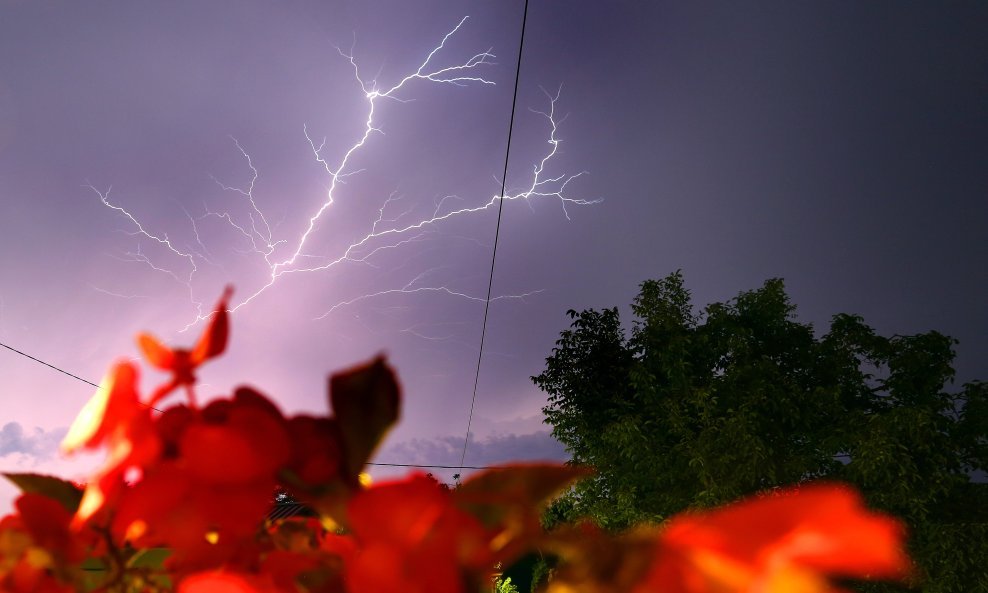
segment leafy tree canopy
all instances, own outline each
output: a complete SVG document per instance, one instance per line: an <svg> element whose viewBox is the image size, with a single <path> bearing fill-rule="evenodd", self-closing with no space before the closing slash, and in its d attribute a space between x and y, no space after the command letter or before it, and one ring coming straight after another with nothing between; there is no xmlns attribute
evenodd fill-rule
<svg viewBox="0 0 988 593"><path fill-rule="evenodd" d="M635 317L627 335L617 309L568 311L573 323L562 334L535 383L548 394L546 421L577 463L596 467L597 477L582 482L546 515L549 522L587 514L605 527L618 530L640 522L657 522L685 509L707 507L786 484L819 478L841 479L858 487L871 505L903 517L912 530L912 545L934 591L963 590L985 574L981 560L988 557L988 498L985 485L971 483L970 474L988 469L988 383L975 381L949 393L944 386L953 382L954 340L935 331L914 335L880 336L857 315L834 315L827 332L819 336L810 324L799 322L781 279L773 279L724 303L713 303L697 313L679 271L663 279L645 281L631 307Z"/></svg>

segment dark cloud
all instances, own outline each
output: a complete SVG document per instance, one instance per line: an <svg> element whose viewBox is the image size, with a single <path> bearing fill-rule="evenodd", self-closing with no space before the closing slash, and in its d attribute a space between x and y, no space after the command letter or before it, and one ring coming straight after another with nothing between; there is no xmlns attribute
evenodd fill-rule
<svg viewBox="0 0 988 593"><path fill-rule="evenodd" d="M528 434L503 434L493 435L479 441L475 440L472 435L468 443L466 456L464 460L464 465L495 465L513 461L534 460L547 460L564 461L568 458L563 445L554 439L548 431L539 431ZM463 447L463 438L459 436L444 436L431 439L414 439L397 443L384 448L378 458L379 462L432 465L459 465Z"/></svg>
<svg viewBox="0 0 988 593"><path fill-rule="evenodd" d="M27 432L19 422L9 422L0 429L0 457L18 453L33 457L39 460L52 458L57 451L59 443L66 433L66 428L58 428L47 430L37 427Z"/></svg>

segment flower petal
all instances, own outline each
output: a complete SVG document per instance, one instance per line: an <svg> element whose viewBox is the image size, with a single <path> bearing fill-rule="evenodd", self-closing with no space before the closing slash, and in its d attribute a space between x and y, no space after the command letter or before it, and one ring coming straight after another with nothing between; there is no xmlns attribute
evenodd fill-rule
<svg viewBox="0 0 988 593"><path fill-rule="evenodd" d="M139 405L136 387L137 369L129 363L125 362L116 365L102 382L96 393L82 409L60 445L63 451L70 453L82 448L94 448L100 445L110 432L129 420Z"/></svg>
<svg viewBox="0 0 988 593"><path fill-rule="evenodd" d="M255 577L228 572L215 571L195 574L183 579L178 589L178 593L264 593L276 591L271 585Z"/></svg>
<svg viewBox="0 0 988 593"><path fill-rule="evenodd" d="M197 366L206 360L220 355L225 350L229 333L228 302L232 294L232 286L227 286L214 310L210 323L192 351L190 358L192 365Z"/></svg>
<svg viewBox="0 0 988 593"><path fill-rule="evenodd" d="M670 520L660 536L660 553L648 581L654 589L673 591L694 591L699 586L727 592L760 591L781 591L796 581L815 591L827 591L826 576L838 576L862 579L906 577L910 564L903 548L903 529L896 519L867 511L858 494L842 485L816 484L751 499L706 513L684 514Z"/></svg>
<svg viewBox="0 0 988 593"><path fill-rule="evenodd" d="M137 341L138 345L146 359L154 366L160 369L167 370L172 370L176 367L174 353L153 336L145 333L142 333L137 336Z"/></svg>

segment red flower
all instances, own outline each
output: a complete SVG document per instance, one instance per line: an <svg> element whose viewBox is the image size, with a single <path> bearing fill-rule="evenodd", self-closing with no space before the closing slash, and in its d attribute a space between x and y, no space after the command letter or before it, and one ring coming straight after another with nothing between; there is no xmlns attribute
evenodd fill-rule
<svg viewBox="0 0 988 593"><path fill-rule="evenodd" d="M25 530L31 537L35 545L44 548L62 562L74 563L83 560L85 553L82 544L69 529L72 515L61 503L40 494L28 493L20 496L15 503Z"/></svg>
<svg viewBox="0 0 988 593"><path fill-rule="evenodd" d="M282 483L296 496L304 500L320 513L342 524L346 523L346 504L352 495L362 489L360 475L365 465L399 417L401 398L396 375L381 356L372 361L334 374L330 377L329 394L333 417L296 416L288 421L292 443L292 459L282 474Z"/></svg>
<svg viewBox="0 0 988 593"><path fill-rule="evenodd" d="M114 500L124 485L123 475L129 467L151 464L161 452L161 444L153 429L149 408L140 403L137 391L137 369L127 361L116 365L102 382L97 392L84 407L75 420L61 444L62 450L69 454L82 449L93 449L105 446L109 449L109 456L103 470L89 481L75 519L77 525L88 521Z"/></svg>
<svg viewBox="0 0 988 593"><path fill-rule="evenodd" d="M351 593L362 593L370 591L377 593L461 593L464 589L464 569L469 573L479 574L493 565L488 535L476 519L453 506L449 493L441 489L433 479L421 474L415 474L405 480L378 485L359 493L348 505L348 516L352 533L358 543L358 552L346 568L346 586Z"/></svg>
<svg viewBox="0 0 988 593"><path fill-rule="evenodd" d="M183 465L195 479L206 483L229 484L261 481L270 482L273 489L278 470L290 460L291 448L286 421L279 409L264 396L248 387L237 388L232 399L215 400L202 410L201 420L187 424L178 442L179 454Z"/></svg>
<svg viewBox="0 0 988 593"><path fill-rule="evenodd" d="M278 589L267 579L260 577L223 571L212 571L194 574L182 580L178 588L178 593L280 593Z"/></svg>
<svg viewBox="0 0 988 593"><path fill-rule="evenodd" d="M312 487L322 486L340 478L342 453L341 452L342 434L334 418L320 418L304 415L292 417L288 421L288 428L292 444L292 460L289 467L301 484L292 484L297 488L301 485Z"/></svg>
<svg viewBox="0 0 988 593"><path fill-rule="evenodd" d="M350 562L355 552L355 544L349 536L328 534L318 518L290 518L273 523L269 528L273 549L264 556L260 566L260 573L267 575L284 593L343 593L343 565Z"/></svg>
<svg viewBox="0 0 988 593"><path fill-rule="evenodd" d="M159 462L145 469L142 479L122 496L112 527L117 540L126 539L139 546L165 545L175 550L170 562L183 570L205 568L216 562L224 562L252 546L257 527L269 509L270 497L279 470L290 460L290 445L286 421L279 410L263 396L248 388L239 388L232 399L216 400L200 411L181 406L166 410L154 425L164 445L164 454Z"/></svg>
<svg viewBox="0 0 988 593"><path fill-rule="evenodd" d="M637 590L671 593L719 592L726 593L780 593L792 591L808 593L833 591L825 577L831 575L861 579L902 578L908 572L908 561L902 546L903 528L892 518L868 512L857 494L845 487L833 485L811 485L778 494L751 499L703 514L685 514L672 519L660 535L659 555L644 586Z"/></svg>
<svg viewBox="0 0 988 593"><path fill-rule="evenodd" d="M18 514L5 517L0 521L0 591L11 593L60 593L73 591L72 587L58 580L54 575L59 573L64 579L69 565L77 564L85 556L85 546L69 528L72 515L61 503L40 494L28 493L19 497L15 503Z"/></svg>
<svg viewBox="0 0 988 593"><path fill-rule="evenodd" d="M138 335L138 344L146 358L154 367L174 373L172 380L155 391L148 405L153 405L179 386L191 387L196 381L195 370L208 359L219 356L225 350L229 332L229 324L227 311L229 299L232 293L232 287L227 287L213 313L210 323L192 350L167 348L151 335L143 333ZM195 405L194 396L189 389L190 404Z"/></svg>

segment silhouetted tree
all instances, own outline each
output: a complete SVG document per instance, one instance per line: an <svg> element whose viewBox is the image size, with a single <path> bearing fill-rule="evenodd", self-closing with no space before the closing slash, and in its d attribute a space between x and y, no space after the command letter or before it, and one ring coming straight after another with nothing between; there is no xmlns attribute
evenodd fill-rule
<svg viewBox="0 0 988 593"><path fill-rule="evenodd" d="M690 507L707 507L778 486L818 478L840 479L858 487L872 506L897 514L910 526L912 551L927 575L923 591L988 590L984 559L988 557L988 485L971 483L970 474L988 469L988 383L974 382L951 394L943 389L953 378L954 340L935 331L907 336L880 337L856 315L835 315L827 332L818 338L811 325L798 322L781 280L769 280L760 288L695 312L679 271L661 280L644 282L632 308L635 318L627 338L617 309L570 311L571 328L562 332L543 372L532 380L549 395L545 420L576 462L596 467L596 478L582 482L547 515L551 522L587 514L607 528L620 529L641 522L655 522Z"/></svg>

